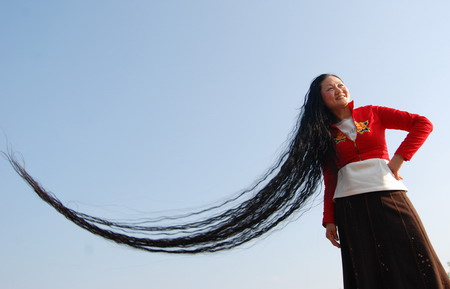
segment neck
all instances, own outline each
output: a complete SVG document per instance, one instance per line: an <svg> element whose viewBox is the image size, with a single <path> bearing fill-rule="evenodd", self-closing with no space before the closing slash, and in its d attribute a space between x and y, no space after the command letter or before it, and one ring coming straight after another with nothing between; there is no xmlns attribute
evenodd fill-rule
<svg viewBox="0 0 450 289"><path fill-rule="evenodd" d="M338 110L334 110L333 113L338 121L338 122L343 120L347 118L350 118L352 115L350 108L346 106L347 107Z"/></svg>

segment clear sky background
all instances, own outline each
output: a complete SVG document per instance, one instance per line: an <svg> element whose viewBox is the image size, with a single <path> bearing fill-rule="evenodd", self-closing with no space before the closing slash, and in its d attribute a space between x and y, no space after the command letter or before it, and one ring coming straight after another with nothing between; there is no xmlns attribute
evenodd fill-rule
<svg viewBox="0 0 450 289"><path fill-rule="evenodd" d="M436 127L427 142L401 172L409 189L409 195L421 216L436 250L445 266L450 259L450 201L449 174L450 38L449 1L254 1L238 0L98 1L0 0L0 150L10 148L22 155L29 172L70 207L99 216L132 218L155 212L203 207L232 195L247 187L273 164L293 127L310 82L318 73L334 72L344 79L357 106L369 104L388 106L424 115L431 119ZM339 250L330 245L321 226L322 203L320 191L314 206L299 218L261 240L228 252L188 256L145 253L112 243L78 228L40 200L14 172L5 159L0 159L0 287L9 289L150 288L174 289L183 288L335 289L342 288ZM406 133L393 132L388 135L392 153Z"/></svg>

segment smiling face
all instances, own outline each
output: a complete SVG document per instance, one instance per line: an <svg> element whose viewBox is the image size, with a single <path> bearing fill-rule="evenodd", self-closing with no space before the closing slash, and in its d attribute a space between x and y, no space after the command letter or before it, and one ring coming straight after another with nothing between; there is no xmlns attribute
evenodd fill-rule
<svg viewBox="0 0 450 289"><path fill-rule="evenodd" d="M347 88L342 81L338 78L334 76L329 76L323 80L321 84L321 93L324 104L331 110L331 112L335 113L342 110L347 108L347 106L350 101L350 94Z"/></svg>

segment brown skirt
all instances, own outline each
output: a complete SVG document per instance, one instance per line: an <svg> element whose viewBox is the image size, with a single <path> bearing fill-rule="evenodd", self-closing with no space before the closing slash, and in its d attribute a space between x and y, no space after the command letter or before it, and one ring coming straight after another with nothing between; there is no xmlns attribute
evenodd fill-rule
<svg viewBox="0 0 450 289"><path fill-rule="evenodd" d="M432 247L418 215L404 191L383 191L363 194L337 199L335 204L337 225L340 237L345 289L450 289L450 280Z"/></svg>

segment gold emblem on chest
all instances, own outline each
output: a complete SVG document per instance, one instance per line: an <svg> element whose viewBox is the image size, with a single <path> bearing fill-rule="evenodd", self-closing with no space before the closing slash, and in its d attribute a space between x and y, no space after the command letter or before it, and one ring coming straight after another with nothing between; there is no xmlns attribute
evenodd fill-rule
<svg viewBox="0 0 450 289"><path fill-rule="evenodd" d="M369 123L368 119L367 121L361 122L355 122L356 129L357 133L362 134L366 132L370 132ZM339 130L338 134L334 137L336 145L337 144L347 140L347 136L341 131Z"/></svg>

